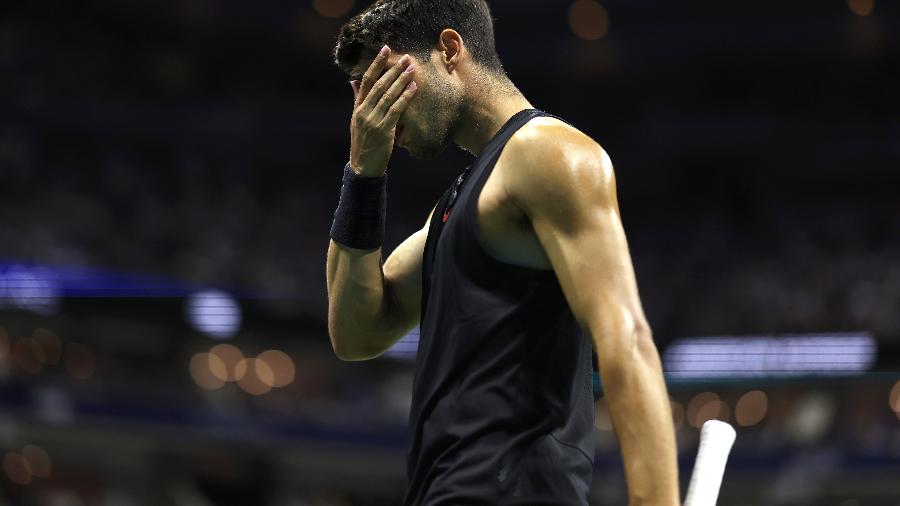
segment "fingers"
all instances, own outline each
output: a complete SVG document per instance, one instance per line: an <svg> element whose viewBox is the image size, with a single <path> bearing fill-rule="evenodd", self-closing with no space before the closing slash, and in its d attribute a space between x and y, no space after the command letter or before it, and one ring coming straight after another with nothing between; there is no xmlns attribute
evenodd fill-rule
<svg viewBox="0 0 900 506"><path fill-rule="evenodd" d="M363 100L362 106L369 110L375 110L377 105L389 88L398 78L406 68L411 64L412 58L408 55L404 55L380 77Z"/></svg>
<svg viewBox="0 0 900 506"><path fill-rule="evenodd" d="M349 83L353 91L354 95L354 99L357 100L359 94L361 81L359 80L354 80Z"/></svg>
<svg viewBox="0 0 900 506"><path fill-rule="evenodd" d="M368 68L364 75L357 98L356 104L359 105L366 97L378 79L386 62L389 57L391 52L389 47L385 44Z"/></svg>
<svg viewBox="0 0 900 506"><path fill-rule="evenodd" d="M412 63L402 71L399 76L390 86L378 102L374 111L375 117L384 117L388 110L406 89L408 84L412 81L415 74L415 67ZM371 98L374 99L374 90Z"/></svg>
<svg viewBox="0 0 900 506"><path fill-rule="evenodd" d="M406 86L399 98L391 105L386 115L385 116L383 124L388 128L392 128L396 127L400 117L405 110L417 90L417 86L415 81L410 81Z"/></svg>

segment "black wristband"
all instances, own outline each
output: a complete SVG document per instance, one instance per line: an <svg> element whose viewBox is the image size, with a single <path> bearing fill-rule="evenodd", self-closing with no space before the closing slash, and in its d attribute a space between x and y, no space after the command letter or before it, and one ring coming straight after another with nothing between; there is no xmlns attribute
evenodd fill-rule
<svg viewBox="0 0 900 506"><path fill-rule="evenodd" d="M344 169L343 182L338 206L335 213L331 231L331 238L336 242L351 248L362 249L376 249L383 244L386 215L386 174L379 177L367 177L356 174L348 163Z"/></svg>

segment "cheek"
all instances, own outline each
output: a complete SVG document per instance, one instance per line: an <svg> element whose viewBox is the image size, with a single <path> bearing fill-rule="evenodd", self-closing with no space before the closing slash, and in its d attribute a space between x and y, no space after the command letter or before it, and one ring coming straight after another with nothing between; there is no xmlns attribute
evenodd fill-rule
<svg viewBox="0 0 900 506"><path fill-rule="evenodd" d="M423 109L423 105L424 105L418 96L414 96L402 114L400 120L401 124L413 126L418 131L421 127L421 116Z"/></svg>

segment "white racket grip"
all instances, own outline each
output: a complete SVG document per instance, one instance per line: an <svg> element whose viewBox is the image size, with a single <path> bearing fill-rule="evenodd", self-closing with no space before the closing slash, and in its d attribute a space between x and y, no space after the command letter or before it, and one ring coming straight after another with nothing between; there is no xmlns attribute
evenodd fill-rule
<svg viewBox="0 0 900 506"><path fill-rule="evenodd" d="M699 447L685 501L683 506L715 506L719 493L728 457L736 437L736 431L730 424L717 420L709 420L702 427Z"/></svg>

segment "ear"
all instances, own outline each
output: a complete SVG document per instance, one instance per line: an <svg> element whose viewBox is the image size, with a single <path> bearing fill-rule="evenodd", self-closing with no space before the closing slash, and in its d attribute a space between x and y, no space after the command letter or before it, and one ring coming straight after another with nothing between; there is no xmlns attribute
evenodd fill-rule
<svg viewBox="0 0 900 506"><path fill-rule="evenodd" d="M438 50L441 54L441 61L449 73L458 67L462 59L462 55L465 49L464 43L460 34L456 31L452 29L444 29L441 33L439 39Z"/></svg>

